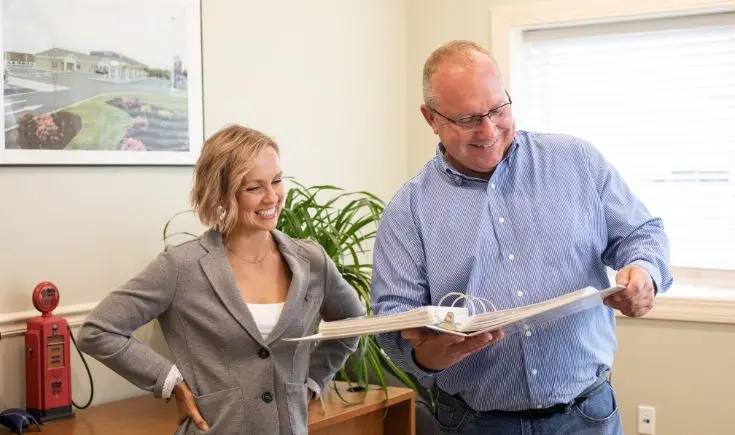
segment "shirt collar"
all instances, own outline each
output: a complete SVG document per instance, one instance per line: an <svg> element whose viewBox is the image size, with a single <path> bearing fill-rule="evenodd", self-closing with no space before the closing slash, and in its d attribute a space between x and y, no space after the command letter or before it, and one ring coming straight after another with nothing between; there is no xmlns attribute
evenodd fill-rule
<svg viewBox="0 0 735 435"><path fill-rule="evenodd" d="M446 158L444 154L446 149L440 141L437 146L435 159L438 163L441 173L448 177L453 182L458 185L462 185L466 182L478 182L487 183L487 180L466 175L457 170ZM518 147L518 142L515 137L506 155L501 164L510 158L515 152Z"/></svg>

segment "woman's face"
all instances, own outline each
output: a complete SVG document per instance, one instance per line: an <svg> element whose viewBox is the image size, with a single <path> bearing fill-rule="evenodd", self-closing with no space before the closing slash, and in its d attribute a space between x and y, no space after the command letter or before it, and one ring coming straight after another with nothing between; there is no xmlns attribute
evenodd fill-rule
<svg viewBox="0 0 735 435"><path fill-rule="evenodd" d="M239 219L238 224L246 233L260 230L267 231L275 228L281 209L284 197L284 192L279 157L275 149L267 146L256 158L255 165L245 176L236 197L238 204Z"/></svg>

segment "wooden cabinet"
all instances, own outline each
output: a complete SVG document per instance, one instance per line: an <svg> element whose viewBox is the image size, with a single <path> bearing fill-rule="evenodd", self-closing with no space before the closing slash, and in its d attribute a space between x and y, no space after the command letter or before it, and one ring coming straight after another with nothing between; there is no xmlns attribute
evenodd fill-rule
<svg viewBox="0 0 735 435"><path fill-rule="evenodd" d="M352 434L367 435L379 434L392 435L415 435L415 393L409 388L389 387L387 400L383 391L376 387L369 388L362 401L363 393L348 392L344 383L335 383L346 402L361 402L357 404L344 403L335 391L330 388L326 394L323 402L318 400L312 401L309 408L309 433L317 435L348 435ZM43 435L155 435L173 433L176 428L176 406L174 402L166 403L149 395L146 395L91 407L75 412L74 418L46 423L42 428ZM35 427L26 429L25 434L36 433ZM10 433L7 429L1 428L0 434Z"/></svg>
<svg viewBox="0 0 735 435"><path fill-rule="evenodd" d="M374 434L397 435L415 435L415 394L413 390L406 388L389 387L387 401L383 391L376 387L364 392L364 399L359 405L349 405L340 399L337 393L331 390L325 396L324 407L317 401L311 402L309 410L309 433L317 435L344 435L349 434L370 435ZM348 402L358 402L363 394L345 392L346 385L342 383L337 383L341 396Z"/></svg>

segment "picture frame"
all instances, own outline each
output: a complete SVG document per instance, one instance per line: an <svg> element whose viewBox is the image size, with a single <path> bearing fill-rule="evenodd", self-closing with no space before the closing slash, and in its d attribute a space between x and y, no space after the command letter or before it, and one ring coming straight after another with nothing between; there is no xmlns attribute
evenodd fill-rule
<svg viewBox="0 0 735 435"><path fill-rule="evenodd" d="M2 0L0 8L0 45L3 55L0 70L3 76L3 88L0 99L4 112L0 142L0 165L131 165L138 166L161 165L193 166L198 158L204 138L201 17L201 0L127 0L123 2L100 2L96 0Z"/></svg>

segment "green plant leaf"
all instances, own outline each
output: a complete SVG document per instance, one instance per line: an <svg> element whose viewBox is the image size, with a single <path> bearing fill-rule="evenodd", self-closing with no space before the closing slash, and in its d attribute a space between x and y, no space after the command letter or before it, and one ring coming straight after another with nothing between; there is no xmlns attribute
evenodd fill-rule
<svg viewBox="0 0 735 435"><path fill-rule="evenodd" d="M165 240L171 236L169 235L168 234L168 228L175 218L181 215L190 213L194 213L194 210L190 209L181 211L175 213L172 217L168 219L164 226L163 231L162 240L166 241ZM187 233L185 234L189 234L191 233Z"/></svg>

